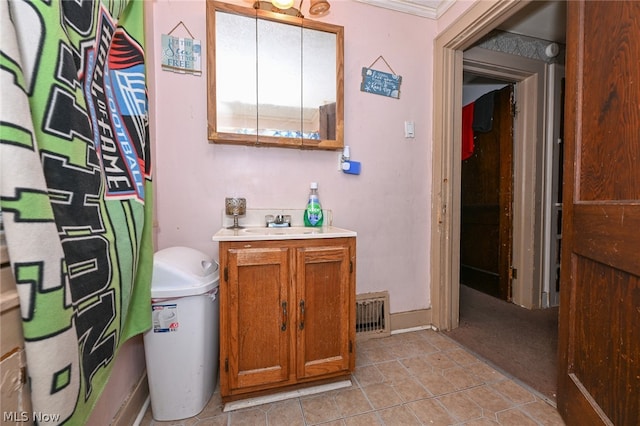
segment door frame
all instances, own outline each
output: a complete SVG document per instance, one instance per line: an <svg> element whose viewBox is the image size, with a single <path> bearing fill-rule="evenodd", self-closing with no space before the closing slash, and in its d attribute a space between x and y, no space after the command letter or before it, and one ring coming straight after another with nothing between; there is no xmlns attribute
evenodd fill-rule
<svg viewBox="0 0 640 426"><path fill-rule="evenodd" d="M461 156L460 146L455 142L461 139L462 81L464 65L463 51L515 13L528 5L530 1L500 0L496 2L475 2L467 11L436 38L434 53L434 105L438 106L434 111L432 178L433 185L432 204L433 211L431 229L431 281L432 325L438 330L447 330L458 327L459 321L460 184ZM514 298L518 292L533 305L534 295L540 298L540 279L533 279L541 272L530 249L527 245L542 238L541 225L531 224L531 210L525 210L518 199L530 193L543 178L543 173L535 173L537 152L543 150L542 143L535 143L536 135L532 143L521 143L525 150L513 151L517 167L520 160L522 166L532 165L534 180L522 177L514 182L514 190L520 193L514 195L514 265L521 264L520 268L530 267L531 277L536 284L530 293L514 287ZM534 123L543 126L543 120L536 120L537 116L544 118L544 111L537 108L527 108L528 102L521 102L526 97L537 96L538 90L545 90L537 75L522 80L517 100L521 106L518 116L523 123L515 128L522 138L526 136L525 127ZM528 232L517 239L515 230L519 228L531 230L532 235ZM540 257L540 249L532 252L538 254L538 262ZM536 209L540 208L541 203L536 203ZM527 276L523 269L521 277ZM539 106L544 102L535 102Z"/></svg>
<svg viewBox="0 0 640 426"><path fill-rule="evenodd" d="M513 303L531 309L542 307L544 253L548 252L546 240L542 239L542 228L544 215L542 198L545 187L545 168L543 152L546 142L545 92L545 82L547 78L547 65L541 61L490 50L474 47L463 52L463 71L503 80L515 84L515 98L517 113L514 119L513 177L512 242L511 265L517 272L511 281L511 295Z"/></svg>

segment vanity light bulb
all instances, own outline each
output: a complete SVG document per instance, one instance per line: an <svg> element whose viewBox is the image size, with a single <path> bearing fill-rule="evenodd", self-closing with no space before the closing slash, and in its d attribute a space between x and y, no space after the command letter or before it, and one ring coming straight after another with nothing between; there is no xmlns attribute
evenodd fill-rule
<svg viewBox="0 0 640 426"><path fill-rule="evenodd" d="M291 8L294 4L294 0L272 0L271 2L275 8L282 9L282 10Z"/></svg>

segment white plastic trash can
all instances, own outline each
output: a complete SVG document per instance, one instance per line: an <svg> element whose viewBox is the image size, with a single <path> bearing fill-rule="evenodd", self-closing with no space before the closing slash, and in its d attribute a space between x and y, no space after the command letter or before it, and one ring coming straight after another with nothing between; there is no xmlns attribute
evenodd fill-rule
<svg viewBox="0 0 640 426"><path fill-rule="evenodd" d="M144 335L145 355L153 418L161 421L182 419L194 416L202 411L210 399L217 383L219 340L219 301L217 296L219 284L218 264L205 254L187 247L173 247L158 251L154 255L151 295L152 328Z"/></svg>

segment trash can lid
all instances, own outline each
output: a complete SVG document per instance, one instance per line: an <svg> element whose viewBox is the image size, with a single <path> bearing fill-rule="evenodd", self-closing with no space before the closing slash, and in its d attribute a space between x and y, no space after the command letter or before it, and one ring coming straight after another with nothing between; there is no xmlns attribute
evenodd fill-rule
<svg viewBox="0 0 640 426"><path fill-rule="evenodd" d="M219 285L219 272L218 264L205 254L197 250L186 247L171 247L154 253L153 270L151 289L151 297L156 298L180 297L204 294L210 291Z"/></svg>

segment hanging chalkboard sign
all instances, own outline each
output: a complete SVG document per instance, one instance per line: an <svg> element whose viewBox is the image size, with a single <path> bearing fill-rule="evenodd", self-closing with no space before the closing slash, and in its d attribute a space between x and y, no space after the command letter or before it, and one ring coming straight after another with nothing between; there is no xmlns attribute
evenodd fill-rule
<svg viewBox="0 0 640 426"><path fill-rule="evenodd" d="M400 93L400 88L402 77L398 75L377 70L371 68L363 67L362 70L362 76L361 91L399 99Z"/></svg>

